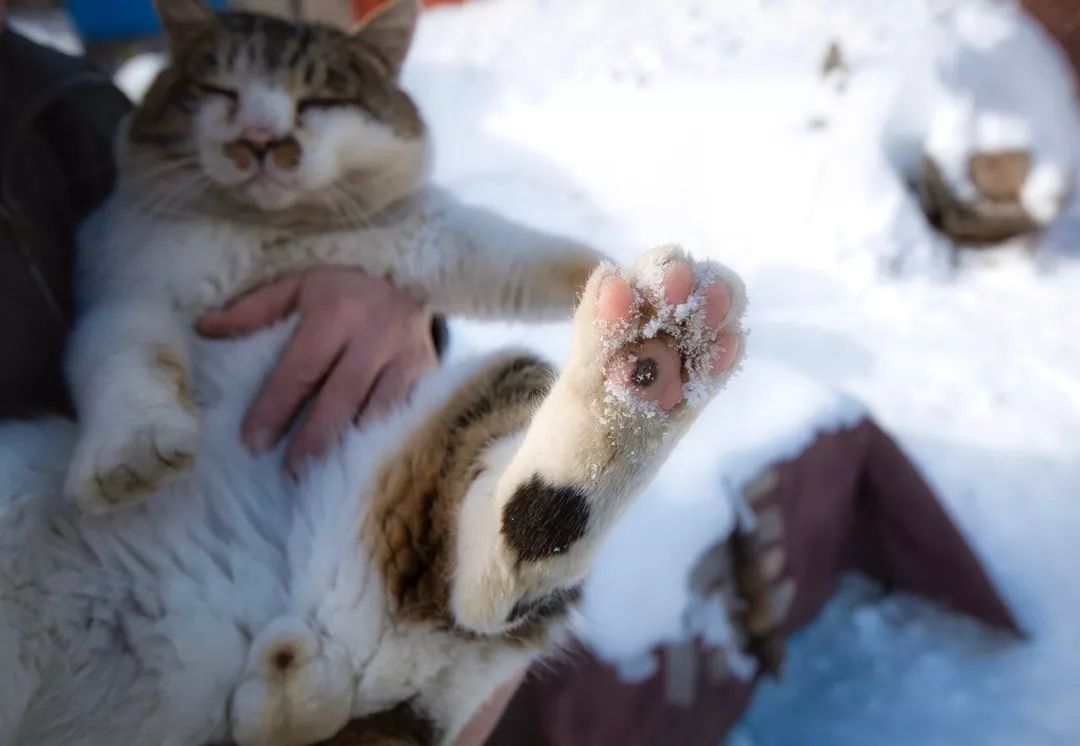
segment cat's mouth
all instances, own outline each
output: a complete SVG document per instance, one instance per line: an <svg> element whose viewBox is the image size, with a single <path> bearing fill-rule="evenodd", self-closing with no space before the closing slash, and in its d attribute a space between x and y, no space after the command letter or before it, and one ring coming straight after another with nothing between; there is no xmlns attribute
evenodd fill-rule
<svg viewBox="0 0 1080 746"><path fill-rule="evenodd" d="M273 186L285 189L292 188L292 186L289 182L273 173L267 169L257 169L244 183L245 187L264 186Z"/></svg>
<svg viewBox="0 0 1080 746"><path fill-rule="evenodd" d="M298 195L295 186L266 169L259 169L241 185L242 191L259 207L263 209L277 209L288 206L295 202Z"/></svg>

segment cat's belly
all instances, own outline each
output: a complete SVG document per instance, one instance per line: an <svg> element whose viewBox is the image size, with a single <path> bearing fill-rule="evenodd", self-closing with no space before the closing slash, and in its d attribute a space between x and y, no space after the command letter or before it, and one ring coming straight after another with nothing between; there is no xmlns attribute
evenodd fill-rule
<svg viewBox="0 0 1080 746"><path fill-rule="evenodd" d="M342 495L327 495L323 508L342 505L342 512L330 514L315 508L270 458L258 460L218 445L201 460L192 479L154 495L145 506L102 518L89 518L50 494L41 502L50 508L18 523L36 528L21 538L33 564L23 568L18 599L3 589L1 602L34 610L20 618L17 631L21 650L32 650L38 683L15 743L48 746L55 744L198 744L229 740L229 699L245 675L254 640L277 619L317 617L323 604L341 607L340 598L348 598L349 606L327 621L347 631L349 666L361 666L371 655L384 623L380 584L367 576L366 552L358 540L356 526L346 531L343 520L360 521L360 494L351 493L352 507L338 503Z"/></svg>
<svg viewBox="0 0 1080 746"><path fill-rule="evenodd" d="M4 614L16 607L24 611L8 633L9 653L31 662L23 673L34 678L35 688L12 743L39 746L114 743L184 745L230 740L230 697L245 678L252 647L273 623L296 618L325 634L343 654L361 689L365 709L412 692L414 675L398 682L402 669L428 679L420 660L403 667L401 661L431 657L413 638L388 645L401 634L389 629L381 577L372 567L361 529L374 475L414 427L484 361L465 363L427 375L408 406L362 433L352 433L298 484L283 471L281 449L253 458L237 437L243 413L290 331L287 324L248 340L199 348L197 362L214 390L213 403L204 413L204 444L193 473L139 505L98 518L83 514L60 494L73 427L36 425L15 436L24 446L4 455L6 433L0 427L0 547L6 557L18 557L17 568L0 556L0 661L5 660Z"/></svg>
<svg viewBox="0 0 1080 746"><path fill-rule="evenodd" d="M244 479L252 493L230 491L228 480L199 474L190 483L157 495L145 508L102 518L87 518L55 495L42 495L38 515L29 515L31 505L5 519L19 518L26 561L0 599L10 609L33 609L18 620L19 648L31 654L37 686L17 742L31 744L168 743L180 734L215 739L225 736L228 697L242 672L251 638L288 603L289 572L284 548L288 523L287 495L257 488L258 480Z"/></svg>

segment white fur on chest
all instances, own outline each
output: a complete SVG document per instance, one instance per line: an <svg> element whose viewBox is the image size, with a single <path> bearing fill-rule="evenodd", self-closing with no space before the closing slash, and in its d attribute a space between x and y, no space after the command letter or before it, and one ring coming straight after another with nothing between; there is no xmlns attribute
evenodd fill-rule
<svg viewBox="0 0 1080 746"><path fill-rule="evenodd" d="M448 246L443 226L448 205L445 195L430 187L389 209L367 227L323 232L277 229L203 216L184 218L158 218L132 207L120 191L84 224L79 236L78 295L82 304L112 298L144 297L167 300L174 308L191 313L219 306L235 298L236 294L282 274L314 266L343 265L359 267L373 274L410 278L431 276Z"/></svg>

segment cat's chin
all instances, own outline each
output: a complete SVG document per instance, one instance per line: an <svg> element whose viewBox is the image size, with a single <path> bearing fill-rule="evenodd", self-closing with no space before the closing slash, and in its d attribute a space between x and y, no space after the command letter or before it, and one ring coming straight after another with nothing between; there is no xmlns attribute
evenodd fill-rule
<svg viewBox="0 0 1080 746"><path fill-rule="evenodd" d="M253 206L263 211L269 212L282 210L292 207L297 204L301 195L297 190L279 185L271 182L257 181L244 188L243 195L246 201Z"/></svg>

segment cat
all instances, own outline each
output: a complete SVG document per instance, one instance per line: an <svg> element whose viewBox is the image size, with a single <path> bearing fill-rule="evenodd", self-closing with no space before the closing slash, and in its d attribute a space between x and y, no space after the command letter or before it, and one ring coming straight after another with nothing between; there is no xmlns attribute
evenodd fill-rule
<svg viewBox="0 0 1080 746"><path fill-rule="evenodd" d="M118 138L119 183L113 195L80 234L79 317L68 364L79 424L58 420L0 425L0 741L17 746L132 744L303 746L320 743L448 744L495 688L561 641L598 545L742 357L745 290L737 275L717 263L694 260L673 246L654 249L625 274L588 248L462 205L425 182L431 154L419 112L397 82L418 12L416 0L394 0L354 33L246 13L215 14L199 0L157 0L172 56ZM355 266L419 292L435 310L481 318L555 319L573 312L571 355L562 373L521 350L448 364L422 378L410 401L378 423L347 433L296 482L282 470L279 451L253 457L239 440L239 421L292 331L287 322L245 339L209 343L191 332L194 317L279 274L327 264Z"/></svg>

